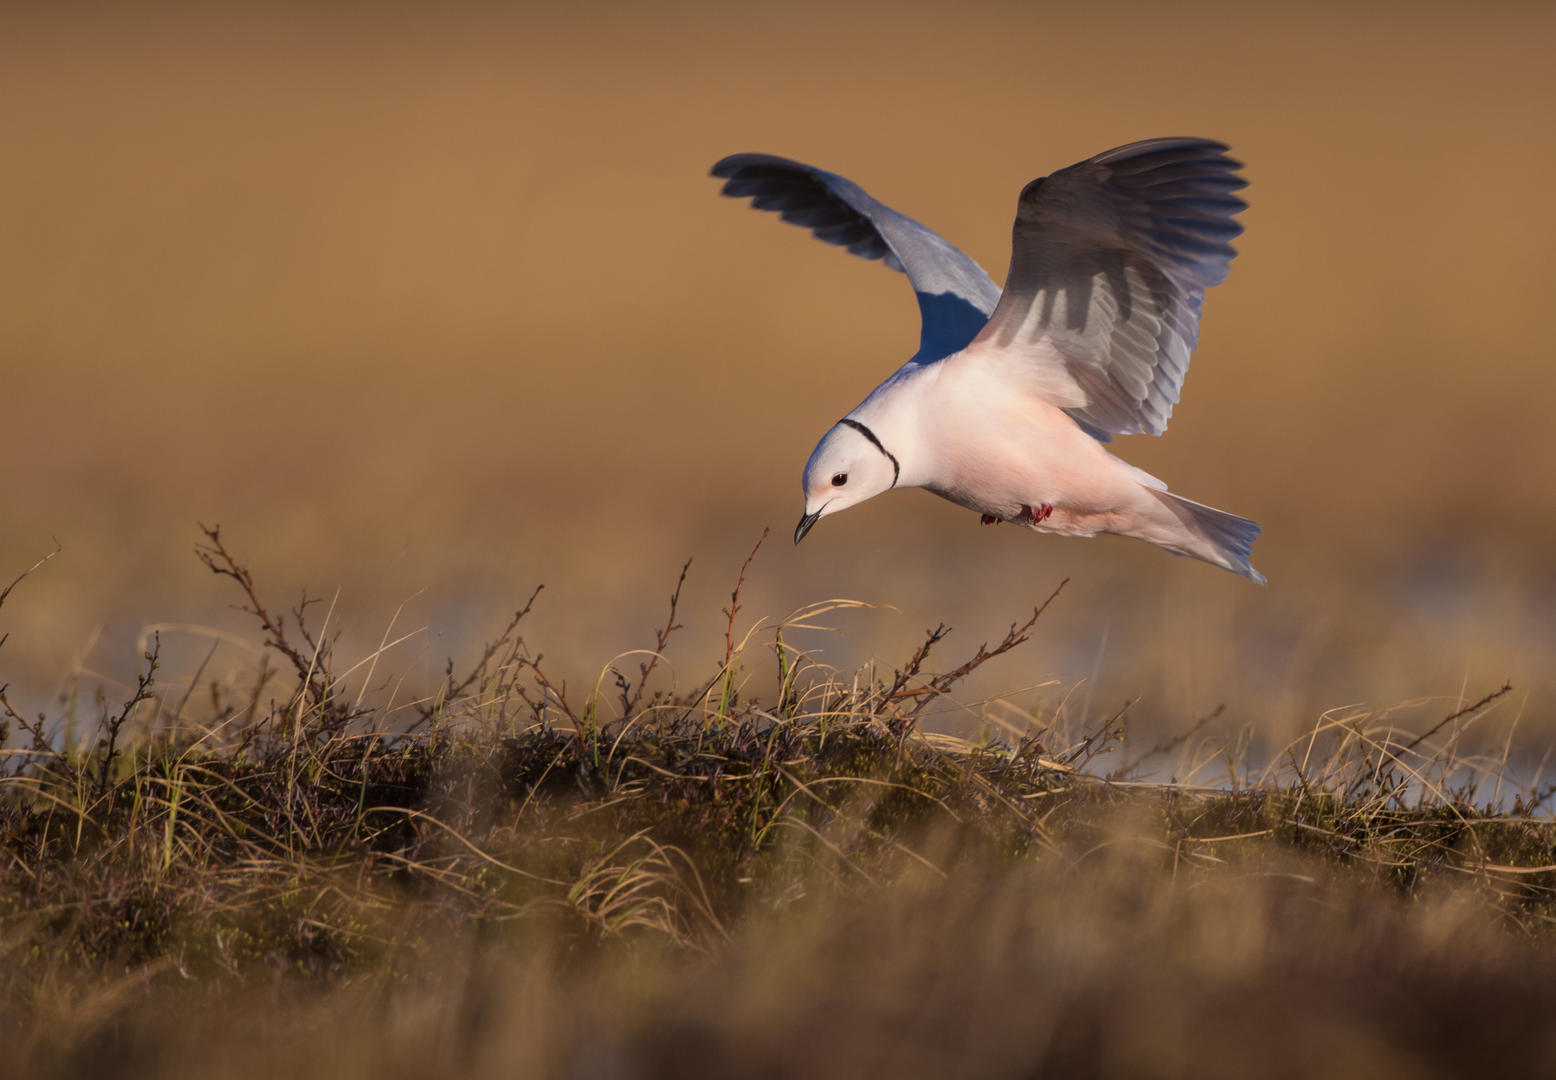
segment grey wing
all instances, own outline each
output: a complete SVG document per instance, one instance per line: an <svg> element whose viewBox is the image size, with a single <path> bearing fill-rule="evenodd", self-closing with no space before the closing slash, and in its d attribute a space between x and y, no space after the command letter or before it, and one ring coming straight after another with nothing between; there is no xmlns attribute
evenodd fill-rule
<svg viewBox="0 0 1556 1080"><path fill-rule="evenodd" d="M756 209L777 211L783 220L809 228L817 238L906 273L918 299L922 320L920 349L915 359L925 364L965 348L984 327L999 298L999 289L977 264L938 234L870 197L864 190L845 178L808 165L772 155L748 153L725 157L712 168L712 175L726 180L721 193L735 197L751 197Z"/></svg>
<svg viewBox="0 0 1556 1080"><path fill-rule="evenodd" d="M1109 434L1162 433L1178 398L1196 340L1205 289L1224 280L1235 252L1229 242L1243 230L1234 218L1247 204L1233 193L1247 184L1223 144L1202 139L1168 138L1125 145L1031 183L1021 193L1014 227L1011 267L1000 302L970 355L1012 365L1012 377L1028 376L1037 390L1104 442Z"/></svg>

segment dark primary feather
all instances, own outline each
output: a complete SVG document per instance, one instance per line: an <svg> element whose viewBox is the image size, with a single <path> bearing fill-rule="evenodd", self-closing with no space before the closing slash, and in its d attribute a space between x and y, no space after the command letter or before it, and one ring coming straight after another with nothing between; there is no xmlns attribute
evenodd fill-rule
<svg viewBox="0 0 1556 1080"><path fill-rule="evenodd" d="M984 326L997 301L1000 291L976 263L933 231L876 200L846 178L805 164L772 155L748 153L726 157L714 166L711 174L726 181L721 192L732 197L750 197L755 208L777 212L783 220L809 229L819 239L907 274L918 298L923 322L918 362L931 362L964 348Z"/></svg>
<svg viewBox="0 0 1556 1080"><path fill-rule="evenodd" d="M714 167L713 176L730 177L721 192L730 197L751 197L753 206L758 209L778 212L782 220L811 229L814 235L825 242L845 247L854 254L870 259L882 259L891 254L889 247L868 218L839 198L814 171L794 168L791 163L765 155L743 154L725 158Z"/></svg>

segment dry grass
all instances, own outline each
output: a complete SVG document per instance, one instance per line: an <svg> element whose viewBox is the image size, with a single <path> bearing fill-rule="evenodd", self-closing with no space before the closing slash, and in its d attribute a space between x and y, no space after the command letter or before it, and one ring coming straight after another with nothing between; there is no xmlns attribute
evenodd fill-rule
<svg viewBox="0 0 1556 1080"><path fill-rule="evenodd" d="M1209 747L1198 730L1127 756L1120 718L997 715L1016 736L975 742L919 731L913 716L993 656L1021 645L1043 610L961 663L939 664L944 627L887 676L830 670L785 640L843 605L823 603L770 626L740 618L749 558L729 598L727 653L695 690L667 692L655 677L678 626L682 576L652 651L615 659L589 688L564 686L526 639L527 603L478 656L425 699L372 705L360 687L379 654L342 670L319 608L306 603L279 617L217 530L207 532L201 558L234 586L276 662L253 684L161 692L155 637L127 701L98 700L97 738L72 738L80 718L5 716L16 736L0 778L0 995L9 1070L24 1076L487 1075L917 1075L1238 1076L1448 1075L1556 1065L1547 1016L1556 999L1556 835L1549 784L1507 776L1508 755L1480 761L1458 753L1460 732L1498 706L1504 688L1412 735L1385 712L1339 711L1259 769L1243 748ZM1170 783L1137 779L1149 770L1199 776L1214 763L1225 780ZM776 682L758 694L754 671L776 670Z"/></svg>
<svg viewBox="0 0 1556 1080"><path fill-rule="evenodd" d="M759 9L676 3L653 17L599 2L543 14L508 6L267 5L249 10L13 5L1 15L9 62L0 67L0 131L13 149L1 178L0 358L10 410L0 430L1 566L27 566L57 535L66 550L13 621L17 699L49 705L55 673L76 666L124 683L142 621L245 626L213 612L183 552L190 522L217 519L238 530L274 585L340 587L343 643L363 656L397 607L443 634L427 663L478 647L493 597L542 579L571 600L536 613L564 678L592 679L585 656L644 643L664 576L684 559L737 561L762 525L793 528L800 468L815 439L915 347L914 304L901 279L718 197L707 167L728 152L765 149L834 167L955 239L1000 279L1016 191L1035 175L1128 139L1178 132L1224 138L1248 164L1251 207L1231 279L1213 294L1186 392L1166 439L1124 439L1121 453L1190 496L1261 520L1263 592L1125 541L1072 542L976 528L974 518L921 492L893 495L831 520L752 585L752 610L785 612L818 595L888 599L906 613L832 643L838 667L907 654L923 625L985 626L1068 576L1066 632L1042 639L1042 671L997 674L974 697L1054 675L1067 686L1098 672L1097 702L1144 698L1133 719L1154 740L1224 703L1230 731L1256 718L1274 750L1335 702L1385 703L1513 680L1549 718L1556 502L1548 330L1556 78L1550 5L1264 5L1229 17L1224 4L1194 2L1085 9L1001 4L792 7L778 26ZM690 656L722 648L721 581L688 582ZM187 676L205 650L164 636L166 677Z"/></svg>

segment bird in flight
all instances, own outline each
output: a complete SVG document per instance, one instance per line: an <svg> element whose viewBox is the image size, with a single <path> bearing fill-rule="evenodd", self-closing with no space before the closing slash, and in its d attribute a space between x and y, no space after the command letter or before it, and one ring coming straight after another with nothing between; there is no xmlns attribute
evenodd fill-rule
<svg viewBox="0 0 1556 1080"><path fill-rule="evenodd" d="M921 487L979 514L985 524L1009 522L1042 532L1087 538L1102 532L1134 537L1264 583L1249 561L1257 523L1171 494L1163 482L1111 454L1105 446L1115 434L1164 433L1197 340L1204 291L1225 279L1245 202L1235 194L1247 184L1225 145L1200 138L1160 138L1118 147L1027 184L1018 199L1010 267L1003 292L972 259L931 230L876 200L844 177L785 158L751 153L728 156L712 167L725 195L751 198L754 206L810 229L817 238L906 274L917 295L922 321L919 351L822 437L803 470L804 512L794 535L798 543L821 518L897 487Z"/></svg>

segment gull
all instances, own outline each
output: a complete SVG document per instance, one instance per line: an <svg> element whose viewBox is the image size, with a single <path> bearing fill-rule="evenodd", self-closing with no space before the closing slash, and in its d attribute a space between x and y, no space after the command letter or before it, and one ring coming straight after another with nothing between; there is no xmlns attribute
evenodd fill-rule
<svg viewBox="0 0 1556 1080"><path fill-rule="evenodd" d="M1009 522L1042 532L1083 538L1105 533L1134 537L1263 583L1248 557L1260 527L1253 521L1171 494L1164 482L1114 456L1105 446L1115 435L1164 433L1187 371L1206 289L1225 280L1245 202L1234 193L1247 184L1224 144L1196 138L1158 138L1118 147L1027 184L1017 202L1010 267L1003 292L976 263L938 234L875 199L840 175L782 157L748 152L723 158L711 170L727 196L752 198L753 206L810 229L817 238L905 274L916 293L922 322L918 352L821 437L803 471L804 513L794 533L797 545L820 519L894 488L920 487L977 513L984 524Z"/></svg>

